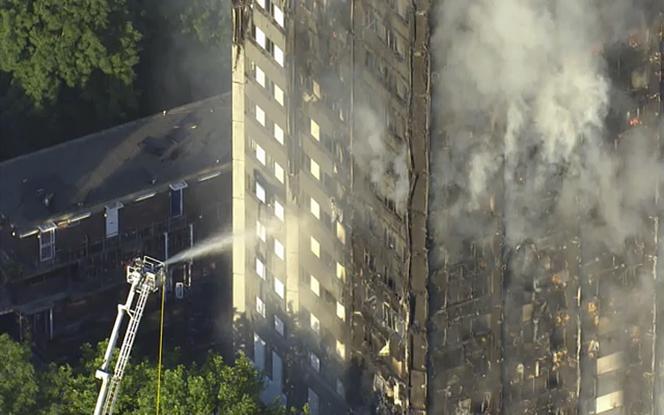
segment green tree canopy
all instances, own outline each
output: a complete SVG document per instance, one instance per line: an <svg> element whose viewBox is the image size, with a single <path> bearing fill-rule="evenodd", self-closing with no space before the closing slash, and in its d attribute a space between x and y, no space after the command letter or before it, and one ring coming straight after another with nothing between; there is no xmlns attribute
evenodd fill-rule
<svg viewBox="0 0 664 415"><path fill-rule="evenodd" d="M222 46L228 47L230 54L231 22L231 9L229 3L217 0L190 0L182 4L185 5L180 12L179 16L181 32L188 34L192 34L203 44Z"/></svg>
<svg viewBox="0 0 664 415"><path fill-rule="evenodd" d="M145 116L226 91L231 85L231 3L227 0L0 0L0 137L0 160L12 157L78 137L139 117Z"/></svg>
<svg viewBox="0 0 664 415"><path fill-rule="evenodd" d="M76 415L92 413L97 399L100 383L93 375L100 365L107 342L100 342L95 349L87 344L82 348L82 358L75 366L50 364L37 372L30 361L30 351L27 346L16 343L6 335L0 335L0 356L4 356L0 364L0 414L7 415L39 414L48 415ZM219 355L210 352L202 366L194 363L187 365L177 361L177 353L172 353L167 356L161 379L160 413L171 415L209 415L216 410L220 413L230 415L279 415L307 413L286 408L278 404L264 406L259 397L264 386L262 378L245 355L238 356L234 365L227 365ZM133 361L127 368L115 407L115 413L127 415L150 415L155 414L157 369L154 361L144 359L138 362Z"/></svg>
<svg viewBox="0 0 664 415"><path fill-rule="evenodd" d="M125 85L130 85L134 78L134 67L139 61L138 43L142 35L134 28L125 0L0 0L0 70L10 73L13 79L38 106L55 101L62 86L74 87L84 87L96 72L100 73Z"/></svg>
<svg viewBox="0 0 664 415"><path fill-rule="evenodd" d="M30 362L30 351L26 346L15 343L7 334L0 334L0 385L0 414L11 415L33 414L36 402L36 395L38 387L34 368Z"/></svg>

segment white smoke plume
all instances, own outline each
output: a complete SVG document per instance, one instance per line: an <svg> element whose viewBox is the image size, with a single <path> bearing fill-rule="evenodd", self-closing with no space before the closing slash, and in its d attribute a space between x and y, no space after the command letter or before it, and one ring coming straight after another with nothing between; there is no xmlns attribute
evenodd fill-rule
<svg viewBox="0 0 664 415"><path fill-rule="evenodd" d="M405 209L410 188L409 167L409 156L408 147L403 143L399 143L389 138L385 120L381 120L374 109L364 106L360 106L355 111L355 120L357 127L357 131L352 151L358 165L369 170L368 174L371 181L382 195L394 202L398 210Z"/></svg>
<svg viewBox="0 0 664 415"><path fill-rule="evenodd" d="M605 1L581 0L445 0L440 2L435 17L436 26L431 43L433 62L432 86L434 93L429 221L431 230L430 283L441 295L430 297L431 308L444 312L454 285L449 281L460 276L454 266L483 262L472 257L473 251L490 252L480 259L491 263L486 267L501 274L501 329L519 333L524 305L538 308L541 317L551 318L552 311L574 312L571 296L566 296L567 304L554 306L556 299L543 288L554 272L570 270L570 282L599 306L599 314L616 328L615 338L626 344L634 337L629 333L633 327L649 330L654 295L653 276L647 268L649 249L657 231L654 226L662 165L657 139L662 126L629 126L638 108L647 103L632 101L631 94L646 85L640 74L629 73L630 66L642 66L642 61L629 63L629 51L647 36L629 45L635 34L647 33L645 13L655 11L654 2L625 0ZM527 357L520 355L521 340L503 343L502 365L506 373ZM442 377L433 382L432 390L444 390L453 381ZM430 331L430 338L443 337L446 321ZM601 285L602 292L592 293L583 287ZM620 53L620 72L613 58ZM621 311L632 304L629 314ZM466 380L466 385L476 383L475 379Z"/></svg>
<svg viewBox="0 0 664 415"><path fill-rule="evenodd" d="M434 200L445 204L444 210L459 221L433 220L434 234L469 236L483 228L465 222L464 215L487 206L499 181L505 188L505 231L511 244L545 231L556 222L550 220L555 212L567 217L591 214L619 242L640 229L632 220L642 209L654 190L652 178L659 169L649 150L625 145L625 151L617 152L610 148L613 139L605 126L614 95L603 52L615 41L628 38L631 29L643 24L642 11L630 1L604 2L569 0L482 0L471 2L463 0L445 0L440 7L432 44L434 57L441 65L434 76L437 100L447 143L446 147L434 145Z"/></svg>

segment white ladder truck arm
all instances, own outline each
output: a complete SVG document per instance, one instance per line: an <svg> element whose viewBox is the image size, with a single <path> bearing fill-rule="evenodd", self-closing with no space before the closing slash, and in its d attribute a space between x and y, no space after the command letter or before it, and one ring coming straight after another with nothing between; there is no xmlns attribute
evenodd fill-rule
<svg viewBox="0 0 664 415"><path fill-rule="evenodd" d="M135 258L126 270L126 278L130 288L125 304L118 304L118 312L104 356L101 368L96 371L95 377L102 381L100 390L93 415L111 415L119 391L126 366L128 362L138 327L140 323L149 294L154 292L164 285L165 277L165 263L144 255L144 258ZM121 347L113 372L108 371L125 314L129 316L129 320ZM138 299L134 302L135 295L138 294Z"/></svg>

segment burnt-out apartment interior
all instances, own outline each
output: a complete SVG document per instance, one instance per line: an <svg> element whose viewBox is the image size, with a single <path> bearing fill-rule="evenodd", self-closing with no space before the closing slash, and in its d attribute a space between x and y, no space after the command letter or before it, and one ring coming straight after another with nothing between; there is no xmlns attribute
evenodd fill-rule
<svg viewBox="0 0 664 415"><path fill-rule="evenodd" d="M46 358L65 358L76 352L83 341L95 342L107 337L121 299L126 295L125 267L134 257L146 255L163 260L230 226L230 93L181 107L0 163L0 322L2 329L18 338L32 341L36 353ZM196 324L180 324L181 331L170 330L175 343L183 347L191 346L190 335L197 334L200 345L213 343L216 320L230 320L230 311L222 305L229 302L230 286L209 288L212 281L229 281L230 261L218 256L171 265L167 285L169 309L182 308ZM199 297L205 291L220 298L203 300ZM143 329L147 333L156 330L156 323L149 323ZM151 301L147 311L159 309Z"/></svg>

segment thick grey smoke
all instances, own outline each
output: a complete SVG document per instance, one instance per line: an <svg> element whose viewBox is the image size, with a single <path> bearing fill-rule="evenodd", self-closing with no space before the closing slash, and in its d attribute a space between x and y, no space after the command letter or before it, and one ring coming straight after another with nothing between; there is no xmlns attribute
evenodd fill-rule
<svg viewBox="0 0 664 415"><path fill-rule="evenodd" d="M355 119L357 131L352 151L357 164L368 169L368 175L371 181L382 195L394 202L398 210L404 210L410 189L409 170L409 160L408 147L403 143L398 143L394 140L390 140L385 121L378 116L378 111L363 105L355 109Z"/></svg>
<svg viewBox="0 0 664 415"><path fill-rule="evenodd" d="M611 335L597 334L596 342L599 353L608 353L610 341L622 350L639 338L635 333L651 330L654 289L651 246L656 234L656 202L662 165L656 135L661 126L642 127L634 118L643 102L633 102L629 95L647 85L641 72L629 73L627 68L643 66L629 61L630 41L635 33L647 33L644 14L646 2L627 0L604 1L580 0L443 0L435 16L436 27L432 38L434 107L431 153L431 198L430 211L432 286L441 294L431 297L431 307L442 315L454 300L455 283L466 276L457 270L488 262L483 273L501 273L501 329L506 337L500 362L503 373L490 372L484 385L490 388L529 359L520 348L528 340L518 339L526 305L534 310L527 324L540 328L535 347L544 354L575 353L571 348L554 349L543 330L574 332L573 314L590 315L589 309L600 310L595 314L614 330ZM435 342L461 322L442 321L430 331L432 359L436 358ZM477 384L477 380L440 378L432 379L433 391L444 391L457 384ZM625 388L638 384L626 371L621 383ZM472 276L460 284L482 283L487 275ZM615 50L621 50L620 77L616 76ZM561 293L569 287L577 287L577 297ZM574 301L582 298L585 303L577 309ZM506 413L518 412L506 405ZM594 292L586 287L602 287ZM594 335L591 329L584 336Z"/></svg>
<svg viewBox="0 0 664 415"><path fill-rule="evenodd" d="M495 196L497 183L505 187L505 233L512 244L547 232L558 222L550 220L555 213L570 219L580 214L592 216L599 227L610 233L617 244L640 230L637 218L653 193L653 178L659 169L651 149L631 145L639 137L629 138L623 152L611 149L613 139L605 126L613 95L604 54L605 48L620 39L627 39L630 30L643 22L640 12L630 1L600 2L569 0L522 0L480 1L445 0L439 9L436 32L432 41L435 56L442 65L434 76L440 110L447 147L433 146L435 175L434 196L447 201L444 209L459 220L448 222L433 220L434 233L468 236L484 228L465 222L464 215L488 207ZM436 184L445 190L436 195ZM450 203L450 190L455 202Z"/></svg>

